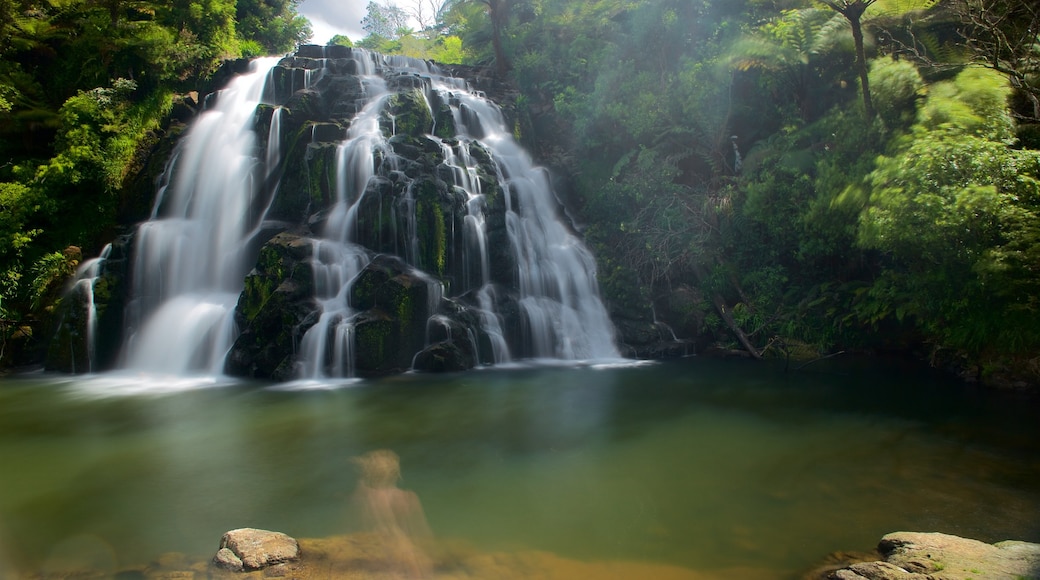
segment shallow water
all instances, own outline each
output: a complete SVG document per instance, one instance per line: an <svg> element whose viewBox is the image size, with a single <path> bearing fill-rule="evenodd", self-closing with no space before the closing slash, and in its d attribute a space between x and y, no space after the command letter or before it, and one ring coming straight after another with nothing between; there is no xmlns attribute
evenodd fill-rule
<svg viewBox="0 0 1040 580"><path fill-rule="evenodd" d="M486 552L546 551L568 559L645 561L710 572L748 566L773 571L776 578L796 577L834 550L870 550L884 533L897 530L941 531L991 541L1013 538L1040 542L1040 425L1037 399L978 390L916 368L877 361L826 361L797 372L743 362L690 359L670 363L622 368L538 368L478 371L450 376L407 375L376 381L281 386L213 380L159 382L138 376L8 378L0 382L0 574L59 568L64 554L78 555L85 565L114 570L147 562L173 550L201 560L212 555L224 530L255 526L312 538L355 532L357 519L348 505L358 475L349 459L375 449L391 449L401 457L402 488L416 492L435 536L462 540Z"/></svg>

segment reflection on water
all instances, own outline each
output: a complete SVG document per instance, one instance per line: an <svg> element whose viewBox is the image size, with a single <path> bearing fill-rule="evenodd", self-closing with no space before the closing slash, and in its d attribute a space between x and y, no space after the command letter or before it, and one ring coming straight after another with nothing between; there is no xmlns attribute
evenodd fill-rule
<svg viewBox="0 0 1040 580"><path fill-rule="evenodd" d="M366 529L378 535L403 577L420 579L429 578L432 572L432 561L420 546L424 543L428 543L432 536L417 495L413 492L397 488L397 483L400 478L399 456L390 450L376 450L353 459L361 474L352 499L362 514Z"/></svg>
<svg viewBox="0 0 1040 580"><path fill-rule="evenodd" d="M762 578L793 578L833 550L870 550L882 534L897 530L943 531L991 542L1012 538L1040 542L1040 430L1035 399L978 391L919 370L835 361L813 364L813 372L783 373L764 365L695 359L640 368L522 369L443 376L407 375L323 389L275 390L268 385L225 381L189 390L165 389L161 396L140 396L124 378L57 380L45 377L0 381L0 568L42 571L60 546L118 568L146 563L166 551L183 552L202 562L212 556L224 531L247 526L281 531L301 539L328 539L330 555L349 521L368 520L368 535L394 547L401 575L423 576L444 577L440 545L457 540L516 568L580 561L598 566L622 560L697 571L707 577L747 578L746 567L769 571ZM368 516L346 517L349 501ZM428 527L436 531L437 542L427 548Z"/></svg>

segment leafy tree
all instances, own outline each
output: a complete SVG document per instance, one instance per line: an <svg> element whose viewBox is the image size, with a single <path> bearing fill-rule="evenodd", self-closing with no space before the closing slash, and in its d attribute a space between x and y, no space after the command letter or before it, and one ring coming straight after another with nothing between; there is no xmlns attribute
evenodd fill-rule
<svg viewBox="0 0 1040 580"><path fill-rule="evenodd" d="M297 13L298 0L236 0L236 33L243 38L255 42L261 46L264 54L289 52L309 38L312 32L309 22Z"/></svg>
<svg viewBox="0 0 1040 580"><path fill-rule="evenodd" d="M1008 77L1014 87L1026 95L1032 106L1032 122L1040 122L1040 9L1035 2L1024 2L1016 0L957 0L952 3L953 10L961 17L963 25L962 34L977 63L997 71Z"/></svg>
<svg viewBox="0 0 1040 580"><path fill-rule="evenodd" d="M912 319L941 345L976 354L1001 350L1012 352L1035 346L1040 338L1040 305L1025 288L1040 288L1040 278L1028 262L1040 253L1037 225L1040 215L1040 159L1035 152L1010 149L1012 124L1004 104L1010 88L998 75L981 69L969 68L953 79L933 86L911 133L891 155L882 156L868 179L872 194L861 221L860 244L886 252L895 263L873 286L865 303L874 317L892 316Z"/></svg>
<svg viewBox="0 0 1040 580"><path fill-rule="evenodd" d="M371 36L392 41L397 40L406 33L410 31L408 14L404 10L393 4L370 1L366 7L367 13L362 20L362 26Z"/></svg>
<svg viewBox="0 0 1040 580"><path fill-rule="evenodd" d="M450 10L463 11L471 7L479 7L486 17L486 21L490 27L490 39L493 50L496 69L499 73L504 75L512 68L512 64L506 53L504 34L504 29L508 24L514 4L518 4L522 0L448 0L446 5Z"/></svg>
<svg viewBox="0 0 1040 580"><path fill-rule="evenodd" d="M352 41L346 36L337 34L330 38L326 45L330 46L339 45L341 46L352 47L353 45Z"/></svg>

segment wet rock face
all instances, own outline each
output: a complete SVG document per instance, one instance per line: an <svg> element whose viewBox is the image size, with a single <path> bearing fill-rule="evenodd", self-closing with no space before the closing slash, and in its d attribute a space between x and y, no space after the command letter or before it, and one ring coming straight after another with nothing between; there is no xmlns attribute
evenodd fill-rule
<svg viewBox="0 0 1040 580"><path fill-rule="evenodd" d="M251 528L243 528L226 532L221 539L220 548L212 560L218 567L237 572L258 570L287 562L299 561L300 555L299 544L295 539L283 533Z"/></svg>

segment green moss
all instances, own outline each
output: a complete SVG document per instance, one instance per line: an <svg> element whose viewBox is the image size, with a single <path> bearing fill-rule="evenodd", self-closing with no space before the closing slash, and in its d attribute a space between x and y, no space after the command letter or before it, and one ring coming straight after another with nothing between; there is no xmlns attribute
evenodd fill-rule
<svg viewBox="0 0 1040 580"><path fill-rule="evenodd" d="M419 238L419 267L442 276L446 273L448 244L447 236L448 228L441 198L435 183L431 181L425 181L419 185L416 197L416 216L417 234Z"/></svg>
<svg viewBox="0 0 1040 580"><path fill-rule="evenodd" d="M358 350L358 362L366 368L376 370L389 370L388 363L388 357L397 352L393 341L393 326L391 320L384 318L364 321L356 327L356 334Z"/></svg>
<svg viewBox="0 0 1040 580"><path fill-rule="evenodd" d="M239 308L248 321L254 320L275 293L278 286L285 277L285 270L281 256L277 250L269 246L265 246L261 250L257 260L256 273L249 276L245 279L245 286L241 296Z"/></svg>
<svg viewBox="0 0 1040 580"><path fill-rule="evenodd" d="M412 322L414 310L414 306L407 288L408 287L401 285L399 293L396 297L396 306L398 325L403 334L408 325Z"/></svg>
<svg viewBox="0 0 1040 580"><path fill-rule="evenodd" d="M442 105L439 110L436 119L435 135L440 138L445 139L451 139L455 137L457 133L457 129L455 125L454 117L448 105Z"/></svg>
<svg viewBox="0 0 1040 580"><path fill-rule="evenodd" d="M433 118L422 91L418 89L414 89L399 93L390 98L388 112L392 117L392 132L397 135L409 135L419 137L429 132L433 125Z"/></svg>

